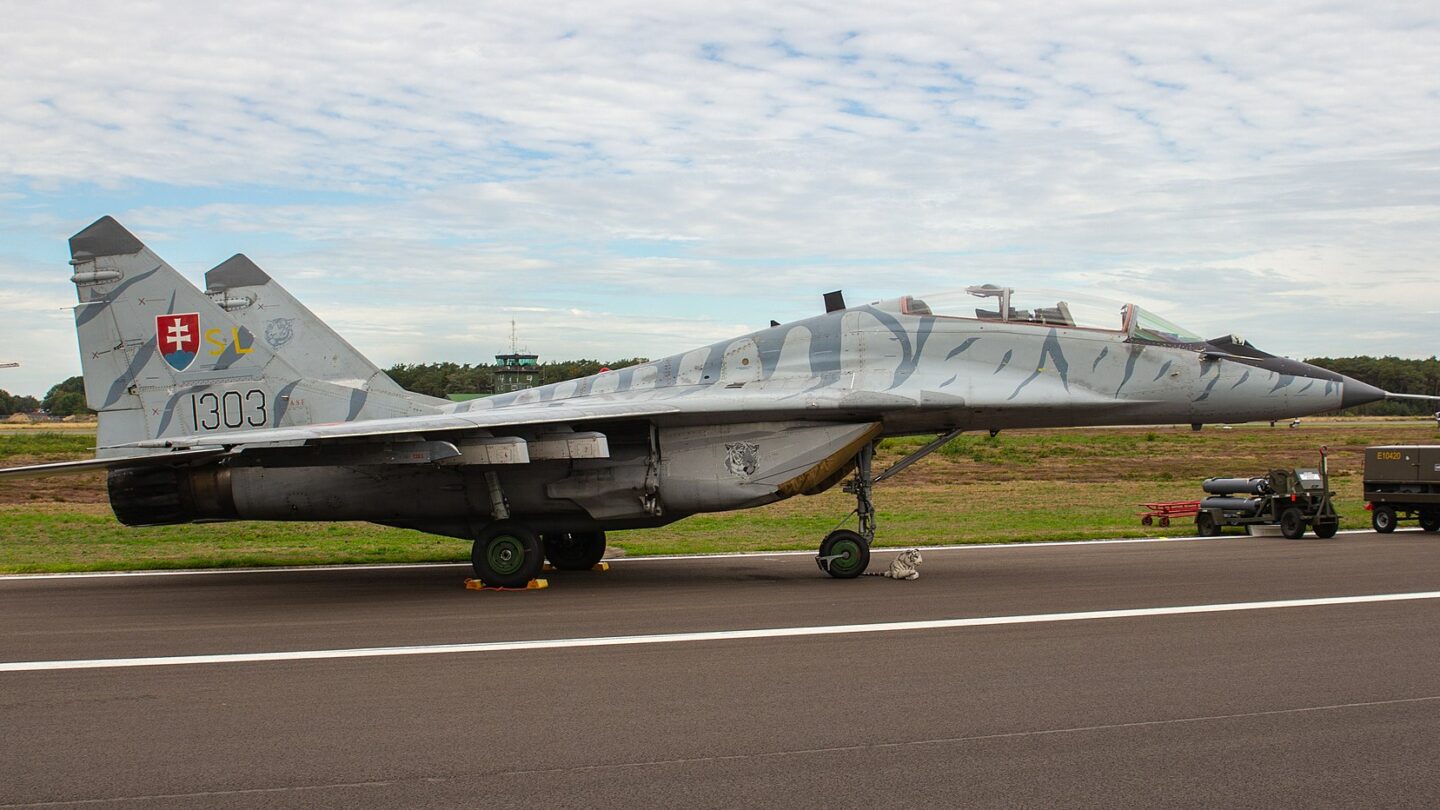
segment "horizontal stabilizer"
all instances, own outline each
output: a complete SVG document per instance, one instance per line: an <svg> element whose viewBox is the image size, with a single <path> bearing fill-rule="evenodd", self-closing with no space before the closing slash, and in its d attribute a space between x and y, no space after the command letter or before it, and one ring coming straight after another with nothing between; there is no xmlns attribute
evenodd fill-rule
<svg viewBox="0 0 1440 810"><path fill-rule="evenodd" d="M165 453L61 462L5 468L0 468L0 479L17 479L76 473L122 466L147 465L161 465L226 453L223 448L195 448Z"/></svg>

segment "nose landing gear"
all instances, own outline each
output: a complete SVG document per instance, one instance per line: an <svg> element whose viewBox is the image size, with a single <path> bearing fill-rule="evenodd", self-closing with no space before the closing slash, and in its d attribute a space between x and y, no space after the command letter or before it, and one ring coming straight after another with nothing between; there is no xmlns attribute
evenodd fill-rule
<svg viewBox="0 0 1440 810"><path fill-rule="evenodd" d="M856 470L853 478L844 485L845 492L855 495L857 505L852 514L857 518L858 530L837 529L826 536L820 546L816 562L821 570L833 577L841 579L854 578L863 574L870 561L870 547L874 542L876 530L876 514L872 497L873 487L943 446L960 434L962 430L953 430L940 436L903 458L877 477L872 474L872 465L878 441L869 442L862 446L855 459Z"/></svg>

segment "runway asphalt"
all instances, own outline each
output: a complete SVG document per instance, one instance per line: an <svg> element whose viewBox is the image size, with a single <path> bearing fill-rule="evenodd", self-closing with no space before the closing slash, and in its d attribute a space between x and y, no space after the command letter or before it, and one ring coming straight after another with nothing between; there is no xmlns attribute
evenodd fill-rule
<svg viewBox="0 0 1440 810"><path fill-rule="evenodd" d="M552 574L548 590L496 594L463 589L466 568L445 566L139 576L0 578L0 807L1119 807L1436 807L1440 791L1440 537L1404 530L1391 535L1343 534L1334 540L1254 538L928 550L917 582L824 578L807 555L620 561L608 573ZM872 571L894 555L881 550Z"/></svg>

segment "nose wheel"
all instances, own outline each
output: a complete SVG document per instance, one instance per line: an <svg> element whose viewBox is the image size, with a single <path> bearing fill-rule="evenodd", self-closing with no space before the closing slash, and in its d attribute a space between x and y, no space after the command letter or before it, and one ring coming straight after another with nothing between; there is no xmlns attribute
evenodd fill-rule
<svg viewBox="0 0 1440 810"><path fill-rule="evenodd" d="M856 531L841 529L831 532L822 542L817 559L817 563L821 569L833 577L841 579L859 577L868 566L870 556L869 543Z"/></svg>

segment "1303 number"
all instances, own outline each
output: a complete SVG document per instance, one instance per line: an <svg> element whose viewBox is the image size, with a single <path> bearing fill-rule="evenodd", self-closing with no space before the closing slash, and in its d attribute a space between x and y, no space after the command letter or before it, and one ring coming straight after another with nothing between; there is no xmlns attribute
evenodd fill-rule
<svg viewBox="0 0 1440 810"><path fill-rule="evenodd" d="M244 427L262 427L266 425L268 418L264 391L253 389L246 391L209 392L191 395L193 426L196 431L212 431L222 429L238 429Z"/></svg>

